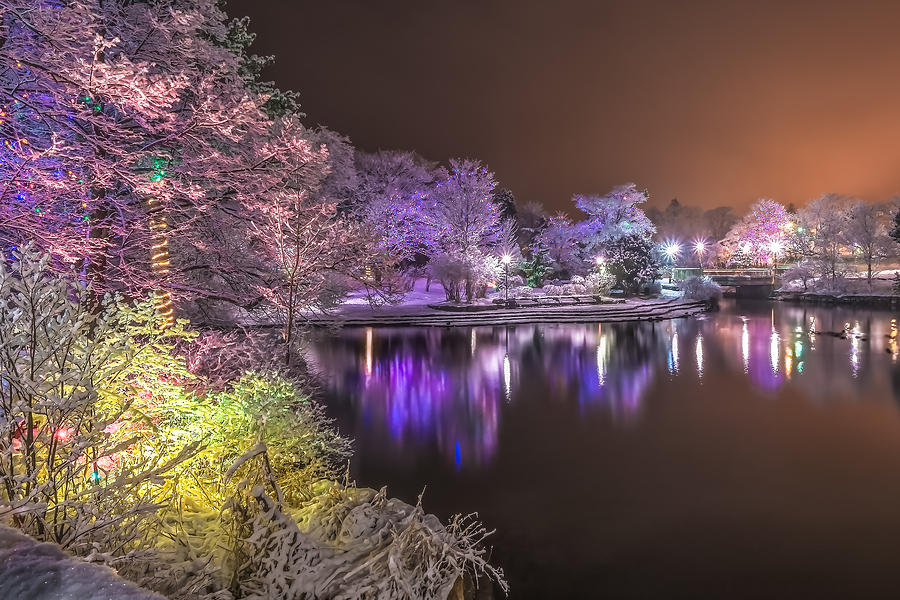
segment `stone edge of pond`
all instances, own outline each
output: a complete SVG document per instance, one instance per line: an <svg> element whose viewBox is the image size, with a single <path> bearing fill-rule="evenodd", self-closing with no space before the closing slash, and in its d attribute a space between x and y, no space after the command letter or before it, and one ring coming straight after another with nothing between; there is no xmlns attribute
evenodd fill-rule
<svg viewBox="0 0 900 600"><path fill-rule="evenodd" d="M376 315L336 315L309 320L309 325L321 327L421 327L496 326L543 323L570 323L652 321L688 317L712 310L713 305L704 301L686 301L679 299L667 299L589 306L535 307L466 313L453 313L434 310L424 311L420 305L408 312L395 312Z"/></svg>
<svg viewBox="0 0 900 600"><path fill-rule="evenodd" d="M900 308L900 295L836 294L809 292L783 291L774 291L770 297L775 300L784 302L835 305L848 305L860 307L887 308Z"/></svg>

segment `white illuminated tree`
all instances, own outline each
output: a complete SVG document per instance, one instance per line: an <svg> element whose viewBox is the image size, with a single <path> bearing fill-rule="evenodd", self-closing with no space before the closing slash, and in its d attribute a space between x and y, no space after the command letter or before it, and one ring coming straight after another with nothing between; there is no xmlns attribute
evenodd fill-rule
<svg viewBox="0 0 900 600"><path fill-rule="evenodd" d="M798 252L809 260L822 278L830 279L833 285L844 274L843 268L845 264L844 251L848 243L847 233L850 221L850 213L853 202L851 198L836 194L826 194L810 202L797 213L797 232L795 236Z"/></svg>
<svg viewBox="0 0 900 600"><path fill-rule="evenodd" d="M847 241L855 251L866 267L867 283L871 287L874 270L883 259L891 256L893 242L888 234L892 213L888 204L869 204L857 199L849 206L846 234Z"/></svg>

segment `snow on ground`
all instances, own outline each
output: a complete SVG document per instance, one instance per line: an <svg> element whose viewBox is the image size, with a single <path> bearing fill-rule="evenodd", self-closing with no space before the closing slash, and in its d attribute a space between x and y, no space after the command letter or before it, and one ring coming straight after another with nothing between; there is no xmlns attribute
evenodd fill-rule
<svg viewBox="0 0 900 600"><path fill-rule="evenodd" d="M433 281L429 291L425 292L425 278L415 280L413 288L400 303L392 305L370 306L363 291L355 292L331 315L310 315L310 321L322 323L344 320L344 324L355 325L393 321L397 319L418 320L423 324L432 324L436 320L446 324L455 323L493 321L500 323L507 319L538 321L574 318L579 315L597 319L624 320L649 317L648 311L665 314L677 308L668 304L678 300L682 295L680 291L664 290L659 299L655 300L630 299L623 303L614 305L600 304L529 306L512 309L497 308L491 311L476 313L451 313L430 308L429 304L443 303L446 299L440 282ZM489 292L488 298L480 300L474 304L491 304L491 299L502 297L501 292ZM535 289L535 296L543 296L542 289ZM689 313L695 308L684 307Z"/></svg>
<svg viewBox="0 0 900 600"><path fill-rule="evenodd" d="M161 596L142 589L116 576L114 571L106 567L87 563L68 557L57 546L37 542L7 527L0 525L0 598L7 600L165 600Z"/></svg>
<svg viewBox="0 0 900 600"><path fill-rule="evenodd" d="M415 280L413 288L410 292L406 293L402 301L398 306L436 303L445 301L446 298L444 290L439 281L435 280L432 281L429 291L425 291L426 283L426 278L420 278ZM358 290L351 293L343 303L343 305L360 305L369 306L369 302L364 290Z"/></svg>
<svg viewBox="0 0 900 600"><path fill-rule="evenodd" d="M803 289L802 283L798 280L789 282L781 287L779 291L804 292L836 296L847 295L878 296L895 296L893 273L880 272L873 280L871 288L868 284L864 273L860 275L839 280L833 285L828 281L808 281L807 291Z"/></svg>

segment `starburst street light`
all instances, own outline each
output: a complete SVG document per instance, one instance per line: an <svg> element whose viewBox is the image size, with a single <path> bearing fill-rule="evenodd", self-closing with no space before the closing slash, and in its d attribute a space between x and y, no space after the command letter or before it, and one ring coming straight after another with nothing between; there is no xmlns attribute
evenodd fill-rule
<svg viewBox="0 0 900 600"><path fill-rule="evenodd" d="M706 247L705 241L701 240L697 240L694 244L694 251L697 255L699 260L700 274L701 278L703 275L703 255L705 251Z"/></svg>
<svg viewBox="0 0 900 600"><path fill-rule="evenodd" d="M769 248L772 258L772 281L774 285L776 281L777 267L778 256L782 252L783 248L783 244L780 240L776 240L769 243Z"/></svg>
<svg viewBox="0 0 900 600"><path fill-rule="evenodd" d="M671 260L674 261L681 252L681 248L680 244L674 242L670 242L665 246L664 251L665 255Z"/></svg>
<svg viewBox="0 0 900 600"><path fill-rule="evenodd" d="M669 282L671 283L673 279L674 264L681 251L681 245L676 242L667 242L663 249L663 252L669 261L670 269L670 273Z"/></svg>

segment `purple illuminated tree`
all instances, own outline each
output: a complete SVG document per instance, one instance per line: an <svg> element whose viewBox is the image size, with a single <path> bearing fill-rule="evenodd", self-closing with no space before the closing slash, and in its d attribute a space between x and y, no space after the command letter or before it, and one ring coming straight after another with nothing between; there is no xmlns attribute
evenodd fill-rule
<svg viewBox="0 0 900 600"><path fill-rule="evenodd" d="M537 234L533 248L533 253L545 255L549 260L552 267L560 271L575 272L581 271L582 263L578 243L580 236L579 229L566 214L560 212L547 219L545 227Z"/></svg>
<svg viewBox="0 0 900 600"><path fill-rule="evenodd" d="M381 236L381 243L388 254L399 260L407 259L415 253L424 251L430 239L427 228L422 225L422 214L425 207L425 198L435 179L442 176L436 164L427 161L413 152L381 151L373 154L357 154L356 161L358 184L354 196L353 211L366 226Z"/></svg>
<svg viewBox="0 0 900 600"><path fill-rule="evenodd" d="M499 272L499 257L494 249L501 226L500 210L493 200L493 193L496 183L493 173L478 161L452 159L446 177L436 183L428 195L424 210L421 215L431 257L438 260L436 264L443 265L445 273L455 273L452 278L437 276L444 284L454 280L453 287L462 286L466 301L471 301ZM448 299L453 299L454 294L448 289Z"/></svg>
<svg viewBox="0 0 900 600"><path fill-rule="evenodd" d="M605 195L575 195L573 199L578 209L587 214L587 219L579 223L580 239L585 255L585 260L590 260L594 256L602 253L605 245L626 236L651 237L655 231L655 227L639 206L647 201L648 195L646 191L638 190L635 184L629 183L615 188Z"/></svg>

